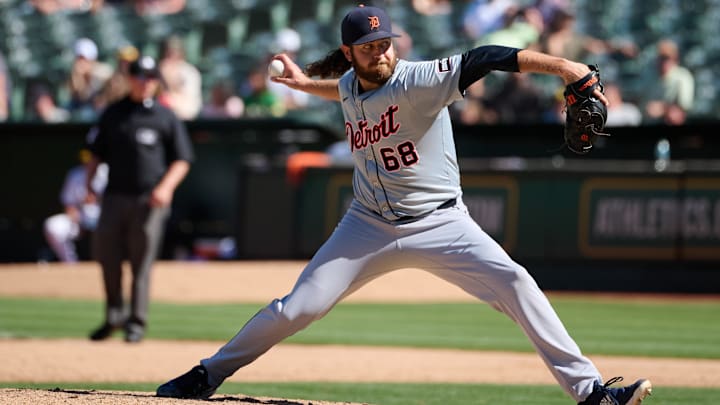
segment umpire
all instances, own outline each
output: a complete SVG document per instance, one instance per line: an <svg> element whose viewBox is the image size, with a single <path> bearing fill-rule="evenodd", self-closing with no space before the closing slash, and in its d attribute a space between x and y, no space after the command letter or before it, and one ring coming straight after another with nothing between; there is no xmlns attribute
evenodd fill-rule
<svg viewBox="0 0 720 405"><path fill-rule="evenodd" d="M88 170L90 179L100 161L109 165L108 183L102 201L102 210L93 242L93 255L102 268L106 298L105 322L90 334L90 340L104 340L120 329L124 329L126 342L139 342L143 338L147 323L150 272L162 242L174 192L188 172L194 156L193 148L184 124L167 108L160 105L155 98L160 86L160 75L155 59L145 56L132 63L129 69L129 96L108 106L88 135L88 147L94 155ZM125 259L129 261L132 272L131 300L128 313L123 305L122 282L122 266Z"/></svg>

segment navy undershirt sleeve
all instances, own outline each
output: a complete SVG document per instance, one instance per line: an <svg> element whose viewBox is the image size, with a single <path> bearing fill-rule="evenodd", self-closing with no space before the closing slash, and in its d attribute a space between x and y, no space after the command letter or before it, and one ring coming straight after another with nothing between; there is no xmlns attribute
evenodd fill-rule
<svg viewBox="0 0 720 405"><path fill-rule="evenodd" d="M473 83L488 74L491 70L496 70L510 72L519 72L519 68L517 60L517 54L521 49L494 45L488 45L475 48L466 52L462 55L461 70L459 81L459 90L462 93Z"/></svg>

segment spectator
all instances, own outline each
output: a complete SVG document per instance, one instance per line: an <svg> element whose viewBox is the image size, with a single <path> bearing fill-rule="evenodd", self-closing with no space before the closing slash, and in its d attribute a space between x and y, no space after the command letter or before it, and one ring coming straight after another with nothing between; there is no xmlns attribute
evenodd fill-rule
<svg viewBox="0 0 720 405"><path fill-rule="evenodd" d="M566 112L567 107L564 92L564 87L558 87L556 91L553 94L550 100L550 105L543 114L542 123L559 124L565 125L567 117Z"/></svg>
<svg viewBox="0 0 720 405"><path fill-rule="evenodd" d="M491 45L489 44L501 45L518 48L525 48L537 44L541 35L544 31L544 24L541 12L536 7L528 7L517 10L516 14L508 14L505 26L502 28L482 36L476 45Z"/></svg>
<svg viewBox="0 0 720 405"><path fill-rule="evenodd" d="M579 33L576 29L576 17L571 13L563 9L556 9L552 15L552 19L539 39L539 44L532 48L552 55L572 59L584 59L588 53L595 54L611 53L616 52L628 57L635 57L638 53L636 44L619 41L618 42L601 39Z"/></svg>
<svg viewBox="0 0 720 405"><path fill-rule="evenodd" d="M553 20L557 12L574 13L574 0L536 0L532 6L534 8L538 10L541 14L545 25L549 25Z"/></svg>
<svg viewBox="0 0 720 405"><path fill-rule="evenodd" d="M163 92L163 100L172 111L182 120L190 120L196 118L202 106L202 88L201 75L198 69L186 60L184 47L181 39L173 35L163 40L160 63L160 71L165 84Z"/></svg>
<svg viewBox="0 0 720 405"><path fill-rule="evenodd" d="M11 82L8 68L4 56L0 50L0 123L9 119L10 111Z"/></svg>
<svg viewBox="0 0 720 405"><path fill-rule="evenodd" d="M118 6L122 7L132 2L125 0L93 0L93 3L91 7L91 12L97 12L107 6Z"/></svg>
<svg viewBox="0 0 720 405"><path fill-rule="evenodd" d="M275 94L284 104L285 110L293 110L305 108L308 106L310 98L308 94L271 81L268 76L267 81L268 90ZM286 28L279 31L275 37L275 45L276 53L286 53L292 60L297 61L298 53L301 48L301 37L296 31L290 28Z"/></svg>
<svg viewBox="0 0 720 405"><path fill-rule="evenodd" d="M494 94L491 99L491 104L498 113L499 122L504 123L534 123L540 121L549 103L545 98L541 89L534 84L532 80L532 75L515 73L508 73L505 78L497 93Z"/></svg>
<svg viewBox="0 0 720 405"><path fill-rule="evenodd" d="M685 123L687 114L692 108L694 99L694 76L688 69L680 65L680 59L678 46L673 40L665 39L657 43L657 56L655 69L656 73L651 80L652 85L644 86L645 102L645 119L649 122L662 122L668 125L681 125Z"/></svg>
<svg viewBox="0 0 720 405"><path fill-rule="evenodd" d="M62 11L89 12L95 12L102 8L104 1L102 0L29 0L29 2L33 8L37 10L41 13L47 15Z"/></svg>
<svg viewBox="0 0 720 405"><path fill-rule="evenodd" d="M275 35L273 46L277 53L287 53L291 58L296 59L303 43L299 33L293 29L288 27L289 28L284 28L278 31Z"/></svg>
<svg viewBox="0 0 720 405"><path fill-rule="evenodd" d="M499 119L499 114L490 105L488 99L485 81L476 81L466 89L465 97L452 105L450 107L454 119L465 125L492 124L497 124Z"/></svg>
<svg viewBox="0 0 720 405"><path fill-rule="evenodd" d="M108 65L98 61L98 49L95 43L89 38L80 38L74 44L73 50L75 55L75 59L71 68L70 75L67 83L70 94L70 104L68 108L72 115L76 118L83 120L90 120L95 118L97 114L96 105L96 98L103 87L112 74L113 69Z"/></svg>
<svg viewBox="0 0 720 405"><path fill-rule="evenodd" d="M396 28L397 34L401 36L393 39L393 45L396 50L398 58L408 60L418 60L422 58L416 54L412 37L408 34L406 30L399 26Z"/></svg>
<svg viewBox="0 0 720 405"><path fill-rule="evenodd" d="M448 0L412 0L412 6L414 11L420 14L428 16L440 14L450 14L452 11L452 2Z"/></svg>
<svg viewBox="0 0 720 405"><path fill-rule="evenodd" d="M139 15L174 14L180 12L185 8L186 0L132 0L133 5L135 12Z"/></svg>
<svg viewBox="0 0 720 405"><path fill-rule="evenodd" d="M143 339L147 324L150 273L159 251L175 190L189 171L193 150L186 128L173 112L157 103L154 97L160 84L158 66L153 58L141 57L130 65L130 91L127 97L108 106L91 132L89 147L93 155L87 171L91 179L101 162L107 162L109 169L108 185L103 197L101 215L94 235L93 248L94 257L101 265L106 296L106 311L104 323L90 334L90 340L105 340L116 330L124 327L126 342L138 342ZM133 274L129 316L124 312L122 290L122 264L127 257ZM92 194L92 188L88 185L88 192Z"/></svg>
<svg viewBox="0 0 720 405"><path fill-rule="evenodd" d="M78 255L75 242L89 232L94 231L100 214L100 206L97 198L102 195L107 183L108 170L105 164L98 165L94 177L90 183L93 190L92 194L87 194L86 181L87 167L92 155L88 150L84 149L79 152L80 164L70 169L67 174L60 193L60 200L64 208L63 212L48 217L44 223L44 234L49 245L59 260L65 263L75 263L78 259Z"/></svg>
<svg viewBox="0 0 720 405"><path fill-rule="evenodd" d="M514 0L471 0L463 16L463 28L467 37L474 40L478 39L487 34L494 31L503 28L508 15L516 13L517 5Z"/></svg>
<svg viewBox="0 0 720 405"><path fill-rule="evenodd" d="M258 63L255 68L250 71L241 89L241 93L245 106L245 115L248 117L280 117L286 115L287 109L281 98L270 90L267 85L268 81L268 72L267 67L269 62L265 59L264 63Z"/></svg>
<svg viewBox="0 0 720 405"><path fill-rule="evenodd" d="M37 120L47 123L59 123L68 121L70 119L70 115L69 111L58 106L55 101L54 97L47 85L38 83L31 86L29 97L31 114L30 119Z"/></svg>
<svg viewBox="0 0 720 405"><path fill-rule="evenodd" d="M637 126L641 124L642 118L641 110L634 104L628 102L623 99L620 87L618 85L610 83L611 84L606 84L604 89L606 97L610 103L608 106L608 116L605 127L632 126Z"/></svg>
<svg viewBox="0 0 720 405"><path fill-rule="evenodd" d="M240 118L244 113L244 102L239 96L235 94L234 86L232 82L227 80L219 80L211 87L209 102L204 105L201 111L200 116L204 118L216 119L221 118Z"/></svg>
<svg viewBox="0 0 720 405"><path fill-rule="evenodd" d="M96 102L97 109L102 110L108 105L125 97L129 93L128 74L129 64L138 59L139 53L137 48L131 45L127 45L118 49L116 53L116 67L114 72L106 82L101 91Z"/></svg>

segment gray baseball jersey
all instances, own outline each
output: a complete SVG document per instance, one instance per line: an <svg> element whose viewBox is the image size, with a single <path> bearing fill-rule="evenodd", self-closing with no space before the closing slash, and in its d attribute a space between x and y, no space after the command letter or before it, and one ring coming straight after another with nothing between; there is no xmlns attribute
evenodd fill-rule
<svg viewBox="0 0 720 405"><path fill-rule="evenodd" d="M339 89L345 121L345 130L355 163L353 183L355 198L367 208L379 213L389 221L408 216L418 216L428 213L446 201L460 195L460 178L450 118L447 106L452 102L462 98L458 85L460 74L461 54L445 59L421 62L398 61L392 77L382 86L374 90L360 93L352 71L345 74L339 82Z"/></svg>
<svg viewBox="0 0 720 405"><path fill-rule="evenodd" d="M578 402L587 397L601 378L597 369L582 353L565 329L547 299L528 272L511 258L471 217L462 201L459 173L447 104L461 98L460 85L462 55L448 58L424 62L399 61L390 79L379 88L360 93L354 71L347 72L339 81L339 91L346 123L346 133L355 162L353 179L355 199L335 230L304 269L290 294L273 301L247 322L239 332L214 355L200 362L207 368L209 385L217 386L240 368L250 363L274 345L325 315L337 302L379 276L400 268L420 268L452 283L504 313L520 326L563 389Z"/></svg>

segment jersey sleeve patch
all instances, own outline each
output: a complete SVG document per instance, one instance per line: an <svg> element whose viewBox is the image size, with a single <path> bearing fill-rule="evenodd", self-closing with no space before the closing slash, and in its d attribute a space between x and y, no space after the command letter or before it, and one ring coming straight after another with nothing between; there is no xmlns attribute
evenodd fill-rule
<svg viewBox="0 0 720 405"><path fill-rule="evenodd" d="M438 73L446 73L451 71L452 69L452 62L450 58L443 58L438 60L437 69L438 69Z"/></svg>

